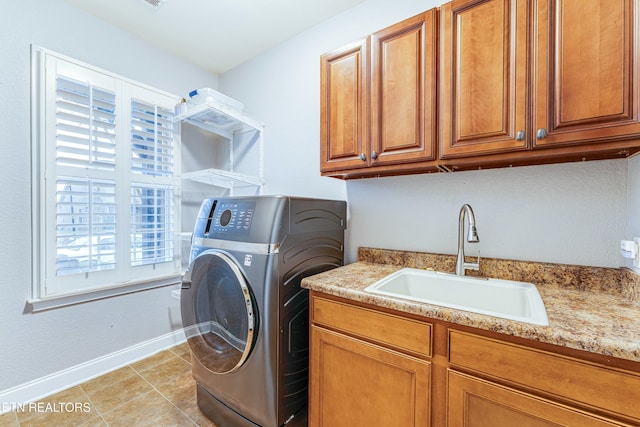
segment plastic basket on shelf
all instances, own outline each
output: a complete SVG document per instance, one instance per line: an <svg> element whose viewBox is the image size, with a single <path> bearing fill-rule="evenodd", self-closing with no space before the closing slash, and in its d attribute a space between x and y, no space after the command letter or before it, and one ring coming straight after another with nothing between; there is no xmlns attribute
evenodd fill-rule
<svg viewBox="0 0 640 427"><path fill-rule="evenodd" d="M238 111L242 111L244 107L243 103L240 102L221 93L210 88L202 88L191 91L187 99L187 103L198 105L204 104L210 102L214 102L226 105L228 107Z"/></svg>

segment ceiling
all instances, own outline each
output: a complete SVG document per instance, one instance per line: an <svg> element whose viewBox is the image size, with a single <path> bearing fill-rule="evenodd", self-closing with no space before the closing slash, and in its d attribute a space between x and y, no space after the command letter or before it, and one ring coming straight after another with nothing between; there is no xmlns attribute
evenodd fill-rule
<svg viewBox="0 0 640 427"><path fill-rule="evenodd" d="M64 0L69 4L125 30L214 73L220 74L301 32L365 0L166 0L158 7L151 6L144 0Z"/></svg>

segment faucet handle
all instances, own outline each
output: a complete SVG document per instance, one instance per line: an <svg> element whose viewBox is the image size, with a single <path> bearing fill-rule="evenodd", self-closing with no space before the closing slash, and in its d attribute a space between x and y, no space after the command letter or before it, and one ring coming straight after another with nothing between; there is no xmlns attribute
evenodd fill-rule
<svg viewBox="0 0 640 427"><path fill-rule="evenodd" d="M480 268L479 263L475 262L467 263L466 261L464 264L464 269L467 270L472 270L479 271Z"/></svg>
<svg viewBox="0 0 640 427"><path fill-rule="evenodd" d="M464 269L471 270L479 271L480 267L480 252L478 251L477 261L475 262L464 262Z"/></svg>

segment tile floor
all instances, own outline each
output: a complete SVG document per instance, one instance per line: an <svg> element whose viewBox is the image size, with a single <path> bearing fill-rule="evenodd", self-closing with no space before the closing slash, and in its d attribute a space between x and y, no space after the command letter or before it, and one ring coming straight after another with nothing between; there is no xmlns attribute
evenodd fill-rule
<svg viewBox="0 0 640 427"><path fill-rule="evenodd" d="M39 402L43 411L37 409L13 412L0 415L0 427L49 426L53 427L70 426L137 426L216 426L201 413L196 402L196 386L191 374L191 364L189 346L185 343L150 357L61 392ZM74 410L68 403L73 403L79 410Z"/></svg>

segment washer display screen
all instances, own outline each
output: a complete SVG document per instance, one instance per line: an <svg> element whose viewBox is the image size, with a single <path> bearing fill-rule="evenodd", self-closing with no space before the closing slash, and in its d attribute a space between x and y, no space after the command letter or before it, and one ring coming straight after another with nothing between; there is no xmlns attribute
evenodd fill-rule
<svg viewBox="0 0 640 427"><path fill-rule="evenodd" d="M232 202L226 201L218 204L215 208L215 212L209 234L216 233L249 234L256 204L255 202Z"/></svg>

